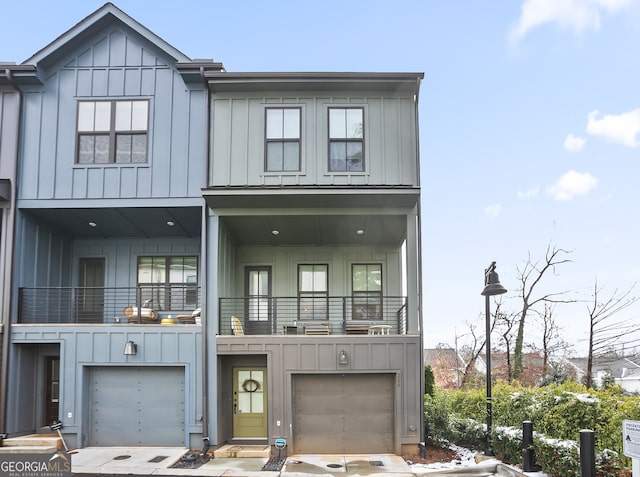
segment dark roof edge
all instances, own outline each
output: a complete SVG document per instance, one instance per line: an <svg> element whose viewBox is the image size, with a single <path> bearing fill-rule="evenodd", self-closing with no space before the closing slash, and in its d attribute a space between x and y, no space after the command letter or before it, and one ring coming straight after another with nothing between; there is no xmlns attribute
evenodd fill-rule
<svg viewBox="0 0 640 477"><path fill-rule="evenodd" d="M112 2L107 2L101 7L81 20L56 38L29 58L25 60L22 64L36 64L53 53L63 45L71 41L79 35L108 15L111 15L146 38L179 62L186 62L191 61L189 57L175 48L136 20L118 8Z"/></svg>
<svg viewBox="0 0 640 477"><path fill-rule="evenodd" d="M223 74L216 72L206 72L205 79L212 81L246 81L248 82L257 80L262 81L277 80L282 81L286 80L301 81L325 81L329 80L354 81L362 81L363 79L381 81L414 81L424 79L424 73L412 72L226 72Z"/></svg>
<svg viewBox="0 0 640 477"><path fill-rule="evenodd" d="M421 81L424 77L424 73L382 72L227 72L208 71L204 73L204 78L212 92L254 91L270 90L275 91L325 89L329 87L342 88L346 90L379 90L402 91L417 94L419 90Z"/></svg>

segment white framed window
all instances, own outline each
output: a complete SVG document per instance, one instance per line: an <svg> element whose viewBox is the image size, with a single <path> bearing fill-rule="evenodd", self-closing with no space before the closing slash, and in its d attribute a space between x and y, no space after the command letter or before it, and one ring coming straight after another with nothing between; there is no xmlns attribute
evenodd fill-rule
<svg viewBox="0 0 640 477"><path fill-rule="evenodd" d="M298 264L298 285L299 307L299 319L304 320L310 320L314 319L323 320L328 320L328 264Z"/></svg>
<svg viewBox="0 0 640 477"><path fill-rule="evenodd" d="M198 304L198 258L194 256L139 256L137 266L137 282L142 294L142 301L150 300L150 307L159 310L193 310Z"/></svg>
<svg viewBox="0 0 640 477"><path fill-rule="evenodd" d="M329 171L334 172L364 172L364 109L360 107L354 108L331 107L328 109L329 153Z"/></svg>
<svg viewBox="0 0 640 477"><path fill-rule="evenodd" d="M265 172L293 172L300 171L301 165L300 157L301 155L301 108L296 107L276 108L270 107L265 109Z"/></svg>
<svg viewBox="0 0 640 477"><path fill-rule="evenodd" d="M78 101L77 130L77 143L76 164L109 164L118 163L127 164L146 163L148 159L147 155L149 100L107 100L102 101Z"/></svg>
<svg viewBox="0 0 640 477"><path fill-rule="evenodd" d="M368 263L364 264L352 264L352 297L353 319L371 320L379 319L383 319L382 302L382 264L378 263Z"/></svg>

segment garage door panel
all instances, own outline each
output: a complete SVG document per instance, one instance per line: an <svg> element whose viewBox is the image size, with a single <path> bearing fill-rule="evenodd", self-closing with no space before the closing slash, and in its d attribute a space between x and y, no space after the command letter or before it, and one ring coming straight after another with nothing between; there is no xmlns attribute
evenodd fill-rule
<svg viewBox="0 0 640 477"><path fill-rule="evenodd" d="M366 452L385 453L394 452L394 392L395 374L340 374L338 375L298 375L293 377L294 426L293 439L294 453L359 453Z"/></svg>
<svg viewBox="0 0 640 477"><path fill-rule="evenodd" d="M91 391L89 445L104 446L143 445L154 446L183 446L185 439L185 414L184 375L185 371L183 367L96 367L91 370Z"/></svg>

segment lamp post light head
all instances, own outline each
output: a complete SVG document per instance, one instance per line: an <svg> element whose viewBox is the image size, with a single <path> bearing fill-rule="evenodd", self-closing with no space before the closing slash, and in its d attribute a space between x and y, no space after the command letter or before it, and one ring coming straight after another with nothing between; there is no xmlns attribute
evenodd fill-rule
<svg viewBox="0 0 640 477"><path fill-rule="evenodd" d="M486 296L493 296L503 294L507 292L507 289L503 287L500 283L498 274L495 270L496 266L496 262L492 262L490 266L485 270L485 287L481 293L481 295Z"/></svg>

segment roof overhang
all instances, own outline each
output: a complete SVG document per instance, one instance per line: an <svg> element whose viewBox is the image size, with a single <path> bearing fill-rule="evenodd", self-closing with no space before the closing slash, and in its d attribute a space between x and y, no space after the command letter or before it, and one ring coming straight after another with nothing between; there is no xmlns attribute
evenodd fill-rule
<svg viewBox="0 0 640 477"><path fill-rule="evenodd" d="M240 187L214 187L201 190L207 204L212 210L249 208L258 209L279 209L283 208L300 209L319 209L353 207L351 208L398 209L412 209L419 201L420 189L415 187L339 188L308 188L259 187L254 188Z"/></svg>
<svg viewBox="0 0 640 477"><path fill-rule="evenodd" d="M277 91L337 91L381 91L414 94L418 93L421 80L425 77L423 73L401 73L391 72L387 73L337 72L275 72L267 73L253 72L235 73L210 71L205 73L205 79L208 83L210 91L214 93L240 92Z"/></svg>

